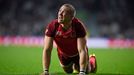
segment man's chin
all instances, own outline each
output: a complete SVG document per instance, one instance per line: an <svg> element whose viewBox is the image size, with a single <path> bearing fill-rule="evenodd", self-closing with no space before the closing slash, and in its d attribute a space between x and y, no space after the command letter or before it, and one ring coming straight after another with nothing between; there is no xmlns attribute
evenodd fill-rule
<svg viewBox="0 0 134 75"><path fill-rule="evenodd" d="M59 21L57 22L62 24L64 22L62 21L57 20Z"/></svg>

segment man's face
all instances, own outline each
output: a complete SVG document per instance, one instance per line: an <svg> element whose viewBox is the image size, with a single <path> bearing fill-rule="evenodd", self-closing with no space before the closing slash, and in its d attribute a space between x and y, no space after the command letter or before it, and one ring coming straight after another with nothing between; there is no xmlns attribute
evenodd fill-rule
<svg viewBox="0 0 134 75"><path fill-rule="evenodd" d="M59 9L58 16L58 22L63 24L68 23L72 20L73 16L72 12L71 11L68 7L63 6Z"/></svg>

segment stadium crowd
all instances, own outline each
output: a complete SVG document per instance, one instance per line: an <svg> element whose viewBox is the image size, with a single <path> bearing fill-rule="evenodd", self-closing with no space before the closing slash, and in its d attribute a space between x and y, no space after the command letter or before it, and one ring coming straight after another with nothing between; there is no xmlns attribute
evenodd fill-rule
<svg viewBox="0 0 134 75"><path fill-rule="evenodd" d="M74 5L77 11L77 15L76 16L83 21L87 28L89 32L90 37L96 37L115 38L126 38L133 39L134 37L134 16L133 5L134 1L124 0L72 0L74 1L70 0L0 0L0 36L40 36L44 35L44 29L47 24L53 19L56 18L58 10L57 12L57 9L64 3L70 3Z"/></svg>

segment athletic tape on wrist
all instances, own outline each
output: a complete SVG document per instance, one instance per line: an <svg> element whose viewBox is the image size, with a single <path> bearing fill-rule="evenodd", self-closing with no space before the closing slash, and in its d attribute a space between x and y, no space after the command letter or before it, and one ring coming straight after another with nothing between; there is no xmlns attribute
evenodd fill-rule
<svg viewBox="0 0 134 75"><path fill-rule="evenodd" d="M80 69L80 72L86 72L86 70L84 69Z"/></svg>
<svg viewBox="0 0 134 75"><path fill-rule="evenodd" d="M80 74L84 74L85 75L85 72L84 71L80 71Z"/></svg>
<svg viewBox="0 0 134 75"><path fill-rule="evenodd" d="M48 72L48 70L44 70L44 72Z"/></svg>

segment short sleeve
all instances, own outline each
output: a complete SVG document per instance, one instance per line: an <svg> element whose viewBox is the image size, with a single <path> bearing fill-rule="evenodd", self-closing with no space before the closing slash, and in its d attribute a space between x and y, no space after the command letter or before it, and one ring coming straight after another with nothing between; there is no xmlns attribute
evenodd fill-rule
<svg viewBox="0 0 134 75"><path fill-rule="evenodd" d="M77 38L81 37L85 37L86 35L86 30L84 26L81 22L78 21L76 25L76 36Z"/></svg>
<svg viewBox="0 0 134 75"><path fill-rule="evenodd" d="M50 37L54 37L55 33L55 23L57 22L53 21L51 22L47 25L45 32L45 35Z"/></svg>

